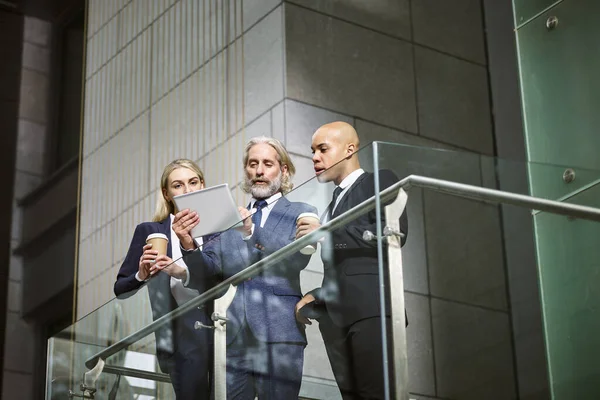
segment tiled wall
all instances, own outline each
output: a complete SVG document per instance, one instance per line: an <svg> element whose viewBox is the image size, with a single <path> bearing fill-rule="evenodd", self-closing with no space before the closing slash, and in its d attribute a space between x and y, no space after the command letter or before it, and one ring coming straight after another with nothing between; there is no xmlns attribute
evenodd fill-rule
<svg viewBox="0 0 600 400"><path fill-rule="evenodd" d="M16 152L15 184L13 210L11 252L22 243L22 211L16 203L32 191L42 180L45 173L46 141L48 126L48 106L50 63L51 28L50 23L31 17L25 16L24 21L23 42L17 147ZM22 256L12 255L10 265L7 322L7 327L4 347L5 351L3 381L3 398L31 398L36 343L34 327L22 318L22 283L24 274Z"/></svg>
<svg viewBox="0 0 600 400"><path fill-rule="evenodd" d="M493 156L494 150L481 5L479 1L436 2L432 1L333 1L291 0L285 3L286 69L285 131L288 148L300 154L308 153L311 133L321 124L333 120L343 120L354 124L363 143L379 140L443 149L460 149ZM497 207L411 189L409 196L409 239L404 250L404 270L407 306L410 324L408 328L409 378L411 392L434 397L468 399L492 398L505 399L515 396L515 387L501 225ZM384 148L382 166L394 169L401 176L417 173L478 185L489 185L476 157ZM304 286L311 288L319 284L319 275L306 273ZM309 329L309 342L318 343L319 333ZM319 371L318 358L307 362L314 372Z"/></svg>
<svg viewBox="0 0 600 400"><path fill-rule="evenodd" d="M494 152L481 5L477 0L457 0L453 2L372 0L318 1L231 0L227 2L181 0L104 2L91 0L89 12L79 276L78 314L80 318L112 298L112 285L136 224L151 218L161 168L176 156L198 160L210 185L227 181L233 187L242 179L241 146L249 137L264 134L281 138L293 154L298 168L297 183L311 177L310 136L319 125L334 120L348 121L356 127L363 141L386 140L441 149L460 149L493 156ZM512 398L515 387L500 219L496 207L411 190L409 203L410 237L405 250L406 299L410 323L408 334L411 391L420 395L447 398ZM480 186L488 181L472 156L456 157L437 169L431 151L423 158L403 149L400 156L388 158L389 167L401 172L433 171L441 176ZM305 373L331 380L315 325L308 329L309 341ZM304 290L320 284L320 264L315 261L302 276ZM141 326L150 316L144 315L129 328ZM329 194L323 189L318 200L322 202ZM244 197L237 191L238 202Z"/></svg>

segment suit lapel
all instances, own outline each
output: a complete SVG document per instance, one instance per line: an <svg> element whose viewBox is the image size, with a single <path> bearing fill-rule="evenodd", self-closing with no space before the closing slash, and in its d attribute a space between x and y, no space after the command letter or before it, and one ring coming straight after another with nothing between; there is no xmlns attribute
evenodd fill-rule
<svg viewBox="0 0 600 400"><path fill-rule="evenodd" d="M285 197L280 197L276 202L272 210L271 210L263 228L269 230L270 232L274 232L278 225L281 220L288 210L291 204Z"/></svg>
<svg viewBox="0 0 600 400"><path fill-rule="evenodd" d="M333 214L333 217L336 217L351 208L351 206L347 206L349 199L352 195L354 190L360 185L363 180L367 177L368 173L366 172L361 174L351 186L341 199Z"/></svg>

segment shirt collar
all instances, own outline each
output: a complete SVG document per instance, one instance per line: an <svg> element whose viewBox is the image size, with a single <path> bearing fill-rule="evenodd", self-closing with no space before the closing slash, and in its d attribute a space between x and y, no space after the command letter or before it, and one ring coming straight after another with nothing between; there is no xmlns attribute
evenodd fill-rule
<svg viewBox="0 0 600 400"><path fill-rule="evenodd" d="M282 192L278 192L266 199L262 199L267 202L267 208L272 209L272 208L274 204L278 199L282 197ZM250 203L251 207L249 208L254 208L254 205L257 200L258 199L252 198L251 199Z"/></svg>
<svg viewBox="0 0 600 400"><path fill-rule="evenodd" d="M339 185L339 187L343 190L352 185L365 171L361 168L359 168L351 173L347 176L342 181Z"/></svg>

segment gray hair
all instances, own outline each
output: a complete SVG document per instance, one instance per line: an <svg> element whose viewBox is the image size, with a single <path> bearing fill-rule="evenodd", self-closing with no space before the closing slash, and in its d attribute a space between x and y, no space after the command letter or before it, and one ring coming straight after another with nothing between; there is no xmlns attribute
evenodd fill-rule
<svg viewBox="0 0 600 400"><path fill-rule="evenodd" d="M260 136L251 138L245 147L243 162L243 167L245 168L248 162L250 149L254 146L260 144L266 144L272 147L277 152L277 160L280 165L281 170L285 164L287 167L287 175L282 176L281 191L284 195L290 192L293 188L292 178L295 173L295 167L284 145L278 140L274 138L265 136ZM247 191L248 187L243 189Z"/></svg>

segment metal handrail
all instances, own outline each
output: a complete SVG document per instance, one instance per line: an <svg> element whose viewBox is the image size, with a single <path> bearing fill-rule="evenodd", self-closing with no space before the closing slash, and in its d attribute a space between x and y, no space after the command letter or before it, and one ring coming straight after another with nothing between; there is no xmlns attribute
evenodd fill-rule
<svg viewBox="0 0 600 400"><path fill-rule="evenodd" d="M155 331L172 320L201 305L212 299L220 296L229 285L236 285L257 274L269 266L298 251L306 246L319 240L324 234L340 227L375 208L377 196L373 196L325 224L318 229L299 239L225 280L193 299L135 332L104 349L88 359L85 363L86 367L93 368L99 358L106 359ZM411 175L380 192L380 201L385 202L393 200L401 187L408 191L411 187L418 187L463 198L513 205L547 212L600 222L600 209L524 195L433 178L416 175Z"/></svg>
<svg viewBox="0 0 600 400"><path fill-rule="evenodd" d="M137 369L106 364L103 369L102 372L118 375L126 376L136 378L155 381L160 382L171 383L170 376L166 374L148 371L141 370Z"/></svg>

